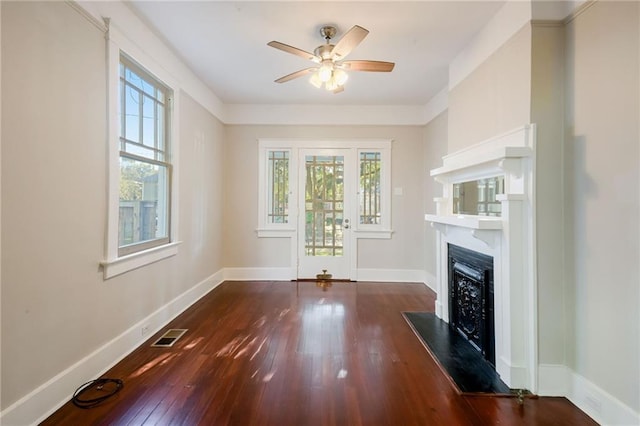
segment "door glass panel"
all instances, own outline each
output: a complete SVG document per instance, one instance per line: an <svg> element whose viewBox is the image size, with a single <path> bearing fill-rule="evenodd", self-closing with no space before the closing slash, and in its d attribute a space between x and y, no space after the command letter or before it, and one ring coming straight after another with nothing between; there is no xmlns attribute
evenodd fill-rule
<svg viewBox="0 0 640 426"><path fill-rule="evenodd" d="M305 256L343 256L343 230L342 226L344 195L344 156L305 156L306 179L305 190Z"/></svg>

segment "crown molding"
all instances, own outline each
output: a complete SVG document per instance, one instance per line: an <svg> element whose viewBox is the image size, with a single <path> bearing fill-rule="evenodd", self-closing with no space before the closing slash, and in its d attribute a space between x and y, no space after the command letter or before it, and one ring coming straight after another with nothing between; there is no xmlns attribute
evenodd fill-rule
<svg viewBox="0 0 640 426"><path fill-rule="evenodd" d="M442 113L448 109L448 87L445 87L433 97L428 102L425 106L425 120L424 124L428 124L430 122Z"/></svg>
<svg viewBox="0 0 640 426"><path fill-rule="evenodd" d="M565 25L563 20L532 20L531 23L532 27L542 27L551 28L564 27L564 24Z"/></svg>
<svg viewBox="0 0 640 426"><path fill-rule="evenodd" d="M567 25L595 4L599 0L577 0L573 2L577 5L565 18L563 21L563 25Z"/></svg>
<svg viewBox="0 0 640 426"><path fill-rule="evenodd" d="M425 117L425 105L419 105L314 105L265 105L243 104L225 104L224 113L221 121L226 124L233 125L402 125L406 126L426 124Z"/></svg>
<svg viewBox="0 0 640 426"><path fill-rule="evenodd" d="M108 26L103 20L91 13L84 7L75 1L71 0L65 0L65 3L73 9L89 22L101 31L101 32L106 33L108 30Z"/></svg>

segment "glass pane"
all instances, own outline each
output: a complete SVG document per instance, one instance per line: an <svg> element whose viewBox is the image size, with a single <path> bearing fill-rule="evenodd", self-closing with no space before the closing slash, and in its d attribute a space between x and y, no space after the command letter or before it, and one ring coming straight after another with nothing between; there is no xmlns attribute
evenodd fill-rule
<svg viewBox="0 0 640 426"><path fill-rule="evenodd" d="M289 181L289 151L268 151L268 192L267 196L268 202L267 211L268 219L268 223L288 223Z"/></svg>
<svg viewBox="0 0 640 426"><path fill-rule="evenodd" d="M124 77L126 81L130 83L134 86L138 88L141 88L142 82L142 78L136 73L129 68L125 69Z"/></svg>
<svg viewBox="0 0 640 426"><path fill-rule="evenodd" d="M140 105L141 101L139 92L130 86L126 85L124 91L123 108L125 115L125 132L124 137L130 141L139 142L141 120L140 113Z"/></svg>
<svg viewBox="0 0 640 426"><path fill-rule="evenodd" d="M167 167L135 160L120 156L120 202L119 243L120 247L141 242L168 237L168 221L169 203L168 188L169 172Z"/></svg>
<svg viewBox="0 0 640 426"><path fill-rule="evenodd" d="M362 224L381 224L381 152L360 152L360 159L359 194L359 222Z"/></svg>
<svg viewBox="0 0 640 426"><path fill-rule="evenodd" d="M343 238L342 222L344 197L344 156L306 156L305 160L306 172L305 197L305 255L310 256L342 256Z"/></svg>
<svg viewBox="0 0 640 426"><path fill-rule="evenodd" d="M154 85L143 79L141 82L141 88L144 92L152 97L155 97L156 93L156 89L155 89Z"/></svg>
<svg viewBox="0 0 640 426"><path fill-rule="evenodd" d="M151 148L147 148L143 146L127 142L124 144L126 152L132 154L152 159L154 158L154 152Z"/></svg>
<svg viewBox="0 0 640 426"><path fill-rule="evenodd" d="M156 155L158 155L157 159L162 161L166 161L164 153L167 149L166 145L165 132L165 108L163 104L156 103L156 107L157 111L156 116L157 119L156 124L156 128L157 148L161 151Z"/></svg>
<svg viewBox="0 0 640 426"><path fill-rule="evenodd" d="M155 101L151 98L147 96L142 96L143 108L143 116L142 120L143 126L143 144L152 147L156 148L160 148L156 139L155 127L156 129Z"/></svg>

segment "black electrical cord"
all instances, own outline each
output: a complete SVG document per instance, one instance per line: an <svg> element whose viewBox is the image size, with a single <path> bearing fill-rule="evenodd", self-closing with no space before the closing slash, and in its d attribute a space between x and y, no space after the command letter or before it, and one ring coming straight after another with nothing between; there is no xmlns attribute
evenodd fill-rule
<svg viewBox="0 0 640 426"><path fill-rule="evenodd" d="M121 379L99 378L85 383L78 388L74 393L72 399L73 404L80 408L89 409L101 403L114 395L120 391L124 385ZM107 392L103 395L95 398L87 399L82 399L81 396L91 390ZM116 386L108 386L113 383ZM106 385L108 389L104 389Z"/></svg>

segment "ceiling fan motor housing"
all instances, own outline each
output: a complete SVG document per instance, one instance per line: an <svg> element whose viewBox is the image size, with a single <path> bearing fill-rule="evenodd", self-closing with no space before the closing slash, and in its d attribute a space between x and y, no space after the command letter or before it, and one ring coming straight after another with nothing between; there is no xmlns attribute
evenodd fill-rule
<svg viewBox="0 0 640 426"><path fill-rule="evenodd" d="M314 50L314 54L324 60L330 59L331 58L331 54L334 47L334 45L328 43L323 45L319 46Z"/></svg>
<svg viewBox="0 0 640 426"><path fill-rule="evenodd" d="M321 35L327 42L335 36L337 31L335 27L331 26L323 26L320 30Z"/></svg>

